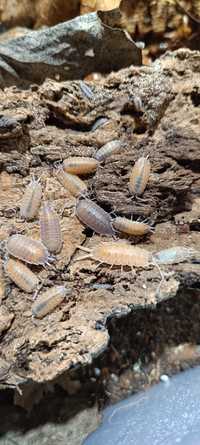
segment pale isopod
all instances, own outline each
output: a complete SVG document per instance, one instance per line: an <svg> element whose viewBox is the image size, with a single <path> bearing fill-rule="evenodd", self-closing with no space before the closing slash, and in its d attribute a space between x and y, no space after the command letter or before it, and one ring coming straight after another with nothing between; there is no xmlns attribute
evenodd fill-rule
<svg viewBox="0 0 200 445"><path fill-rule="evenodd" d="M142 236L152 231L152 229L150 225L144 222L134 221L127 219L129 218L121 217L117 217L113 220L113 224L114 228L122 232L126 233L130 235L138 236Z"/></svg>
<svg viewBox="0 0 200 445"><path fill-rule="evenodd" d="M114 140L109 142L104 145L96 152L95 157L98 161L103 161L114 153L116 153L120 151L122 145L120 140Z"/></svg>
<svg viewBox="0 0 200 445"><path fill-rule="evenodd" d="M103 242L91 249L92 250L82 247L78 247L89 253L89 254L79 259L91 258L101 263L105 263L111 265L137 267L147 267L152 264L152 254L148 251L144 249L140 248L136 246L133 246L123 241L116 242Z"/></svg>
<svg viewBox="0 0 200 445"><path fill-rule="evenodd" d="M99 163L96 159L88 157L68 157L70 158L64 160L63 164L63 168L65 172L72 174L79 175L86 175L95 171L96 171L97 167Z"/></svg>
<svg viewBox="0 0 200 445"><path fill-rule="evenodd" d="M46 315L51 312L59 305L60 305L65 298L68 291L64 286L55 286L44 292L37 298L32 307L32 312L33 316L40 319L44 317Z"/></svg>
<svg viewBox="0 0 200 445"><path fill-rule="evenodd" d="M83 93L88 99L92 99L94 96L94 95L90 87L85 82L81 81L80 82L80 88Z"/></svg>
<svg viewBox="0 0 200 445"><path fill-rule="evenodd" d="M34 218L37 214L41 203L42 193L42 189L41 185L38 180L33 179L27 187L21 202L20 211L20 216L25 219L30 220Z"/></svg>
<svg viewBox="0 0 200 445"><path fill-rule="evenodd" d="M131 193L135 195L142 195L145 189L149 179L151 165L150 167L150 162L147 158L143 157L140 157L136 162L133 168L132 168L129 180L129 188Z"/></svg>
<svg viewBox="0 0 200 445"><path fill-rule="evenodd" d="M108 118L104 117L101 117L97 119L92 126L91 130L92 132L96 131L99 127L102 127L106 125L110 122Z"/></svg>
<svg viewBox="0 0 200 445"><path fill-rule="evenodd" d="M88 199L81 199L77 201L76 210L76 214L82 223L91 228L95 232L99 234L104 235L115 236L115 232L112 225L112 219L109 214L105 211L98 205L92 201Z"/></svg>
<svg viewBox="0 0 200 445"><path fill-rule="evenodd" d="M62 236L60 223L59 218L57 214L52 208L48 201L45 201L42 207L40 214L40 229L41 239L43 243L47 248L49 252L56 253L60 252L60 251L62 247Z"/></svg>
<svg viewBox="0 0 200 445"><path fill-rule="evenodd" d="M82 180L77 176L66 172L62 169L58 169L57 173L56 171L56 176L58 180L63 186L66 189L70 192L73 196L78 197L87 193L87 186L83 180Z"/></svg>
<svg viewBox="0 0 200 445"><path fill-rule="evenodd" d="M39 265L43 265L48 264L50 257L48 251L44 245L38 240L32 239L23 235L17 234L10 237L7 242L7 247L8 253L17 258L25 262L32 264Z"/></svg>
<svg viewBox="0 0 200 445"><path fill-rule="evenodd" d="M191 248L176 246L177 247L168 248L155 253L153 256L157 264L174 264L192 260L195 260L197 256L199 256L198 252Z"/></svg>
<svg viewBox="0 0 200 445"><path fill-rule="evenodd" d="M9 278L21 289L28 293L32 292L36 289L39 284L39 280L35 274L25 265L21 262L17 260L11 259L10 259L6 262L5 267L5 271Z"/></svg>

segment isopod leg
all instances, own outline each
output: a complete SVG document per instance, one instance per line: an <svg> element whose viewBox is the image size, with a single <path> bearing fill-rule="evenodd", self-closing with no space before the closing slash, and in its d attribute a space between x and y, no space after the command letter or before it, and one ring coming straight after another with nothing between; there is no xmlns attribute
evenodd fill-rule
<svg viewBox="0 0 200 445"><path fill-rule="evenodd" d="M84 255L74 260L75 262L84 260L89 259L91 259L91 255L87 254L89 255Z"/></svg>
<svg viewBox="0 0 200 445"><path fill-rule="evenodd" d="M156 290L156 296L159 296L160 292L160 287L161 289L162 284L165 280L165 275L162 271L158 264L157 265L156 261L153 260L153 264L158 270L160 274L161 278L161 280Z"/></svg>
<svg viewBox="0 0 200 445"><path fill-rule="evenodd" d="M96 267L95 270L96 271L98 267L100 267L103 263L104 262L99 262Z"/></svg>
<svg viewBox="0 0 200 445"><path fill-rule="evenodd" d="M133 276L135 273L133 266L131 266L131 269Z"/></svg>
<svg viewBox="0 0 200 445"><path fill-rule="evenodd" d="M41 282L38 286L34 293L33 294L33 298L32 296L33 301L35 301L38 295L38 294L43 286L43 281L41 281Z"/></svg>
<svg viewBox="0 0 200 445"><path fill-rule="evenodd" d="M62 163L63 161L61 157L60 159L54 162L53 167L56 169L62 168Z"/></svg>
<svg viewBox="0 0 200 445"><path fill-rule="evenodd" d="M85 247L80 245L78 245L77 248L86 252L90 253L91 251L91 249Z"/></svg>
<svg viewBox="0 0 200 445"><path fill-rule="evenodd" d="M165 277L163 272L162 271L160 267L156 262L156 261L153 260L152 263L158 270L160 274L161 278L161 282L164 281Z"/></svg>

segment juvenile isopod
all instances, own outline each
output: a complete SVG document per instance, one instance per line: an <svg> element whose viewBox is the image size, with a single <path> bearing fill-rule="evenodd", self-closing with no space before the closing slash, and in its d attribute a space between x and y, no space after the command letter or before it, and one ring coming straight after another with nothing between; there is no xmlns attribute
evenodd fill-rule
<svg viewBox="0 0 200 445"><path fill-rule="evenodd" d="M60 251L62 247L62 235L59 217L58 216L51 206L47 200L43 204L40 214L40 231L41 239L43 243L47 248L49 252L56 253L60 252Z"/></svg>
<svg viewBox="0 0 200 445"><path fill-rule="evenodd" d="M82 180L77 176L66 172L62 169L58 169L57 173L56 171L56 176L58 180L63 186L66 189L75 197L78 197L87 193L87 186L83 180Z"/></svg>
<svg viewBox="0 0 200 445"><path fill-rule="evenodd" d="M116 217L113 221L113 225L116 230L135 236L142 236L151 232L152 230L151 226L148 224L144 222L134 221L124 217Z"/></svg>
<svg viewBox="0 0 200 445"><path fill-rule="evenodd" d="M103 161L114 153L116 153L120 151L122 145L120 140L114 140L109 142L104 145L97 151L95 155L95 159L99 161Z"/></svg>
<svg viewBox="0 0 200 445"><path fill-rule="evenodd" d="M91 249L92 250L82 247L78 247L89 253L80 259L91 258L101 263L105 263L111 265L123 266L138 267L147 267L152 264L152 254L148 251L144 249L129 244L123 241L116 242L103 242Z"/></svg>
<svg viewBox="0 0 200 445"><path fill-rule="evenodd" d="M40 319L42 318L46 315L51 312L59 305L60 305L65 298L68 292L68 290L63 286L55 286L44 292L37 298L32 307L32 312L33 316Z"/></svg>
<svg viewBox="0 0 200 445"><path fill-rule="evenodd" d="M47 262L51 259L48 252L47 248L38 240L33 239L28 237L24 235L17 234L10 237L7 242L7 250L9 254L27 263L38 265L44 265L49 263Z"/></svg>
<svg viewBox="0 0 200 445"><path fill-rule="evenodd" d="M94 96L94 95L91 89L88 85L88 84L82 81L80 81L80 88L83 93L88 99L92 99Z"/></svg>
<svg viewBox="0 0 200 445"><path fill-rule="evenodd" d="M198 259L197 256L199 257L199 253L192 248L190 248L179 246L175 246L177 247L168 248L160 251L154 254L153 256L157 264L174 264L192 260Z"/></svg>
<svg viewBox="0 0 200 445"><path fill-rule="evenodd" d="M115 236L115 232L112 225L112 219L109 214L105 211L98 205L92 201L88 199L81 199L77 201L76 210L76 214L80 221L84 224L89 227L95 232L99 234L104 235Z"/></svg>
<svg viewBox="0 0 200 445"><path fill-rule="evenodd" d="M23 197L21 203L20 210L20 214L21 218L28 220L30 220L34 218L37 214L41 203L42 193L42 189L41 185L38 180L33 179L29 184L26 189Z"/></svg>
<svg viewBox="0 0 200 445"><path fill-rule="evenodd" d="M70 158L64 160L63 163L63 168L65 172L75 175L86 175L93 172L97 169L99 163L96 159L88 157L68 157Z"/></svg>
<svg viewBox="0 0 200 445"><path fill-rule="evenodd" d="M101 117L97 119L92 126L91 129L92 132L96 131L97 129L106 125L110 122L108 118L104 117Z"/></svg>
<svg viewBox="0 0 200 445"><path fill-rule="evenodd" d="M28 293L32 292L36 289L39 284L39 280L35 274L25 265L21 262L17 260L13 259L10 259L6 262L5 267L5 271L9 278L21 289Z"/></svg>
<svg viewBox="0 0 200 445"><path fill-rule="evenodd" d="M142 195L147 185L149 179L150 173L150 168L151 168L149 159L144 157L140 157L136 162L133 168L132 168L129 180L129 188L131 193L138 196Z"/></svg>

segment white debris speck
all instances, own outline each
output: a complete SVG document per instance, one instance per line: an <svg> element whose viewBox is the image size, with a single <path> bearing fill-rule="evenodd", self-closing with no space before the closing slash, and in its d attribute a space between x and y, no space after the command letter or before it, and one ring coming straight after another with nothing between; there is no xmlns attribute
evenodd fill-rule
<svg viewBox="0 0 200 445"><path fill-rule="evenodd" d="M160 376L160 381L166 383L170 382L168 381L170 380L168 375L163 374L163 375Z"/></svg>
<svg viewBox="0 0 200 445"><path fill-rule="evenodd" d="M94 51L91 47L90 49L89 49L85 52L85 56L94 57L95 56Z"/></svg>

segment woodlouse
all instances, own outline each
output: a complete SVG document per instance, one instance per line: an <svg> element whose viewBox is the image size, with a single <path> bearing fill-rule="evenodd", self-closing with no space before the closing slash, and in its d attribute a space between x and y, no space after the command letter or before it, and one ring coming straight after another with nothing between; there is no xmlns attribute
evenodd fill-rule
<svg viewBox="0 0 200 445"><path fill-rule="evenodd" d="M58 169L57 173L56 171L56 176L58 180L63 186L66 189L75 197L78 197L87 193L87 186L83 180L82 180L77 176L66 172L62 169Z"/></svg>
<svg viewBox="0 0 200 445"><path fill-rule="evenodd" d="M9 278L21 289L28 293L32 292L36 289L39 284L39 280L35 274L25 265L21 262L17 260L11 259L10 259L6 262L5 267L5 271Z"/></svg>
<svg viewBox="0 0 200 445"><path fill-rule="evenodd" d="M83 93L88 99L92 99L94 96L94 95L91 89L84 81L80 81L80 88Z"/></svg>
<svg viewBox="0 0 200 445"><path fill-rule="evenodd" d="M96 159L88 157L68 157L70 158L64 160L63 163L63 168L65 172L75 175L86 175L93 172L97 169L99 163Z"/></svg>
<svg viewBox="0 0 200 445"><path fill-rule="evenodd" d="M40 319L44 317L46 315L51 312L59 305L60 305L65 298L68 291L67 290L64 286L55 286L51 288L44 292L37 298L32 307L32 312L33 316Z"/></svg>
<svg viewBox="0 0 200 445"><path fill-rule="evenodd" d="M112 225L112 219L109 214L105 211L98 205L94 202L88 199L81 199L77 201L76 210L76 214L80 221L97 233L103 235L115 236L115 232Z"/></svg>
<svg viewBox="0 0 200 445"><path fill-rule="evenodd" d="M103 242L91 249L91 250L84 247L79 246L79 248L89 253L80 259L80 260L88 258L91 258L101 263L105 263L111 265L123 266L138 267L147 267L152 264L152 254L148 251L144 249L129 244L123 241L116 242Z"/></svg>
<svg viewBox="0 0 200 445"><path fill-rule="evenodd" d="M7 249L8 253L17 258L27 263L38 265L43 265L48 264L48 262L51 258L49 255L48 251L44 245L38 240L32 239L23 235L17 234L10 237L7 242Z"/></svg>
<svg viewBox="0 0 200 445"><path fill-rule="evenodd" d="M95 155L95 159L99 161L103 161L114 153L118 153L122 146L121 141L117 140L114 140L109 142L104 145L97 151Z"/></svg>
<svg viewBox="0 0 200 445"><path fill-rule="evenodd" d="M56 253L60 252L60 251L62 247L62 235L60 222L59 218L57 214L52 208L48 201L44 201L40 214L40 229L41 239L43 243L47 248L49 252Z"/></svg>
<svg viewBox="0 0 200 445"><path fill-rule="evenodd" d="M93 124L91 128L92 133L93 132L95 131L100 127L102 127L108 124L111 121L107 118L105 117L101 117L97 119Z"/></svg>
<svg viewBox="0 0 200 445"><path fill-rule="evenodd" d="M20 214L21 218L28 220L30 220L34 218L37 214L41 203L42 193L42 189L41 185L38 180L33 179L29 184L26 189L23 197L21 203L20 210Z"/></svg>
<svg viewBox="0 0 200 445"><path fill-rule="evenodd" d="M152 229L150 225L144 222L129 220L128 218L122 217L117 217L113 220L113 224L114 228L122 232L135 236L142 236L152 231Z"/></svg>
<svg viewBox="0 0 200 445"><path fill-rule="evenodd" d="M138 196L142 195L145 189L149 179L150 173L150 168L151 168L149 159L145 157L140 157L136 162L133 168L132 168L129 180L129 188L131 193Z"/></svg>
<svg viewBox="0 0 200 445"><path fill-rule="evenodd" d="M180 246L175 246L177 247L168 248L155 253L153 256L157 264L174 264L197 259L197 255L199 258L198 252L196 252L193 248L189 248Z"/></svg>

